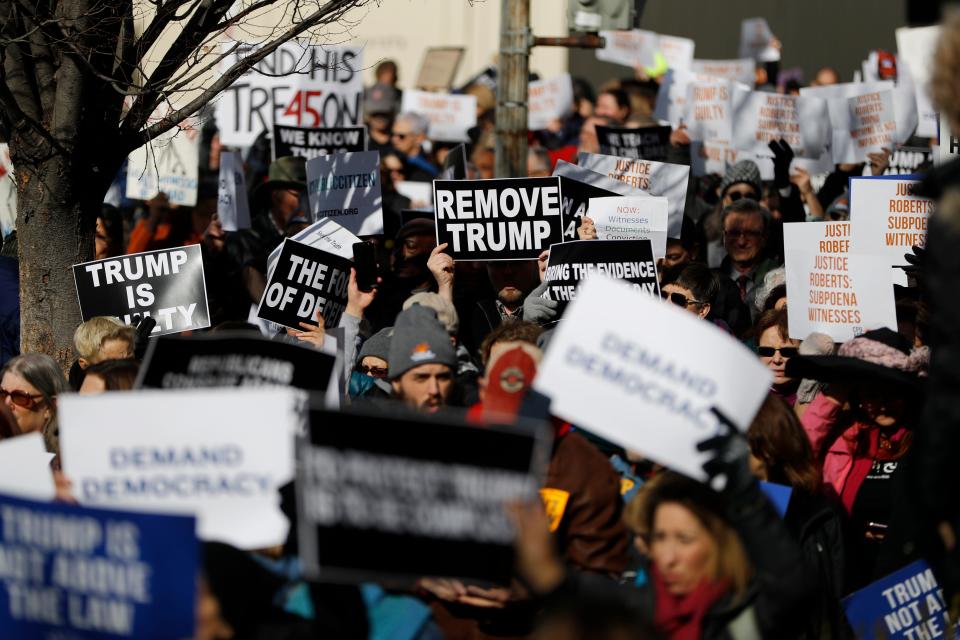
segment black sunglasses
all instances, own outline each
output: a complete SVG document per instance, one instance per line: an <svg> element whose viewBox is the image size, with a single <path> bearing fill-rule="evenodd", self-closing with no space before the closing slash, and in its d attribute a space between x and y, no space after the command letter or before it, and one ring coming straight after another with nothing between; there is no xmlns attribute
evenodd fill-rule
<svg viewBox="0 0 960 640"><path fill-rule="evenodd" d="M746 198L757 200L759 199L756 194L752 192L750 193L742 193L737 191L727 192L727 196L730 198L731 202L735 202L741 199Z"/></svg>
<svg viewBox="0 0 960 640"><path fill-rule="evenodd" d="M374 367L366 365L362 365L360 368L360 372L364 375L380 379L385 379L388 374L388 369L381 367Z"/></svg>
<svg viewBox="0 0 960 640"><path fill-rule="evenodd" d="M761 346L757 348L757 353L763 357L773 357L776 352L779 352L783 359L788 359L797 355L798 353L798 348L794 347L784 347L778 348Z"/></svg>
<svg viewBox="0 0 960 640"><path fill-rule="evenodd" d="M661 297L666 300L678 306L685 308L692 304L701 305L705 304L704 302L688 298L682 294L677 292L672 293L668 293L664 291L661 291Z"/></svg>

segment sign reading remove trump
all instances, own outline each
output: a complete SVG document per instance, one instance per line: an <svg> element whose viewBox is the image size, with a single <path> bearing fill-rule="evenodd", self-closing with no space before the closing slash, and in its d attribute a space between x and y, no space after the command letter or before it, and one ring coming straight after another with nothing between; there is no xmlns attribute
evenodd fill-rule
<svg viewBox="0 0 960 640"><path fill-rule="evenodd" d="M716 434L719 424L710 407L718 407L742 430L746 430L770 387L771 375L751 351L722 330L673 305L635 289L632 285L601 276L592 276L582 285L558 326L534 382L534 388L551 399L551 414L579 425L616 444L645 454L651 459L694 478L706 479L702 466L708 457L695 448L697 443ZM624 420L624 416L642 416L642 419ZM630 319L642 319L642 328Z"/></svg>
<svg viewBox="0 0 960 640"><path fill-rule="evenodd" d="M554 177L458 181L434 180L434 196L437 236L437 243L449 243L447 252L457 260L491 260L534 259L552 244L562 241L563 230L562 223L560 181Z"/></svg>
<svg viewBox="0 0 960 640"><path fill-rule="evenodd" d="M209 327L210 323L200 245L190 245L171 249L158 250L105 259L74 265L73 270L81 314L84 321L96 316L115 316L128 325L136 325L142 317L153 317L157 322L153 334L165 334Z"/></svg>

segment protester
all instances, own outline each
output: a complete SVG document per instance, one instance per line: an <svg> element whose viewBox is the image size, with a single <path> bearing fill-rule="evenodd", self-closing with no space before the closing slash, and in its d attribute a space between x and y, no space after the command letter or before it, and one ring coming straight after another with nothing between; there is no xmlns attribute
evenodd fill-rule
<svg viewBox="0 0 960 640"><path fill-rule="evenodd" d="M99 316L82 323L76 330L74 334L74 344L78 359L79 366L84 369L105 360L112 360L132 358L135 341L135 330L111 317Z"/></svg>
<svg viewBox="0 0 960 640"><path fill-rule="evenodd" d="M92 365L87 368L82 384L78 392L82 395L93 395L109 391L125 391L133 389L139 369L139 364L135 361L127 359L119 360L105 360Z"/></svg>
<svg viewBox="0 0 960 640"><path fill-rule="evenodd" d="M719 286L716 275L707 267L701 263L689 263L673 270L665 270L661 284L661 296L667 301L695 314L702 319L708 318L719 290Z"/></svg>
<svg viewBox="0 0 960 640"><path fill-rule="evenodd" d="M792 407L796 402L797 391L800 380L786 375L786 365L789 359L797 355L800 341L789 337L786 309L766 311L760 316L754 329L757 341L757 352L761 360L770 370L773 375L771 392L779 396Z"/></svg>
<svg viewBox="0 0 960 640"><path fill-rule="evenodd" d="M606 89L598 95L594 112L595 116L609 118L618 125L622 125L629 119L631 112L631 106L630 99L626 92L621 89Z"/></svg>
<svg viewBox="0 0 960 640"><path fill-rule="evenodd" d="M408 180L416 182L425 182L437 177L439 170L427 157L422 147L426 139L429 123L422 115L416 113L408 112L399 115L393 125L391 135L391 143L396 150L405 156L405 161L408 168L406 175Z"/></svg>
<svg viewBox="0 0 960 640"><path fill-rule="evenodd" d="M59 395L67 390L66 381L58 364L48 355L31 353L18 356L8 361L0 371L0 395L15 418L20 433L38 432L42 434L48 451L52 453L59 453L59 436L57 416L57 404Z"/></svg>
<svg viewBox="0 0 960 640"><path fill-rule="evenodd" d="M456 353L448 334L439 322L434 311L421 305L415 305L397 315L389 350L389 378L392 383L394 397L412 409L433 414L446 406L454 390L457 362Z"/></svg>

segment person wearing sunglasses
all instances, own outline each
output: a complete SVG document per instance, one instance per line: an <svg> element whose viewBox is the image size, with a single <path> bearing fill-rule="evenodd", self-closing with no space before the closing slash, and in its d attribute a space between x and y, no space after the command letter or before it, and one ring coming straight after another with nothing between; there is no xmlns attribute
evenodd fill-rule
<svg viewBox="0 0 960 640"><path fill-rule="evenodd" d="M67 389L66 381L58 364L48 355L31 353L18 356L10 360L0 371L0 399L14 415L20 433L40 432L44 437L49 452L58 453L57 397Z"/></svg>
<svg viewBox="0 0 960 640"><path fill-rule="evenodd" d="M767 311L760 316L755 327L755 334L757 338L757 351L762 363L770 369L774 377L771 391L785 400L792 406L796 403L797 389L801 379L786 375L786 364L789 359L797 355L800 341L789 338L786 307Z"/></svg>
<svg viewBox="0 0 960 640"><path fill-rule="evenodd" d="M404 156L408 168L407 179L411 181L422 182L429 181L438 176L439 170L426 156L423 151L422 146L426 140L429 122L425 117L417 113L406 112L398 116L393 125L391 135L391 145Z"/></svg>
<svg viewBox="0 0 960 640"><path fill-rule="evenodd" d="M661 287L661 295L664 300L683 308L703 319L707 319L711 312L719 287L717 277L707 266L701 263L692 262L676 268L665 270Z"/></svg>

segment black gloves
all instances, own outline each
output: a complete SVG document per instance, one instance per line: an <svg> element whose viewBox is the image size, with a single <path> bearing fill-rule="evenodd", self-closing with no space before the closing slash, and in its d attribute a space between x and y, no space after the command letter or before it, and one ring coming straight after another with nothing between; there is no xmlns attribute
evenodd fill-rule
<svg viewBox="0 0 960 640"><path fill-rule="evenodd" d="M774 154L774 178L775 185L779 190L790 186L790 176L789 171L791 163L794 157L794 153L791 147L782 137L779 141L771 141L768 146Z"/></svg>
<svg viewBox="0 0 960 640"><path fill-rule="evenodd" d="M722 412L713 406L711 410L726 428L725 432L698 443L697 450L703 452L710 452L714 455L702 466L709 477L711 486L728 496L736 496L748 491L755 486L756 480L750 469L749 462L750 449L745 438ZM717 486L722 482L722 487Z"/></svg>

